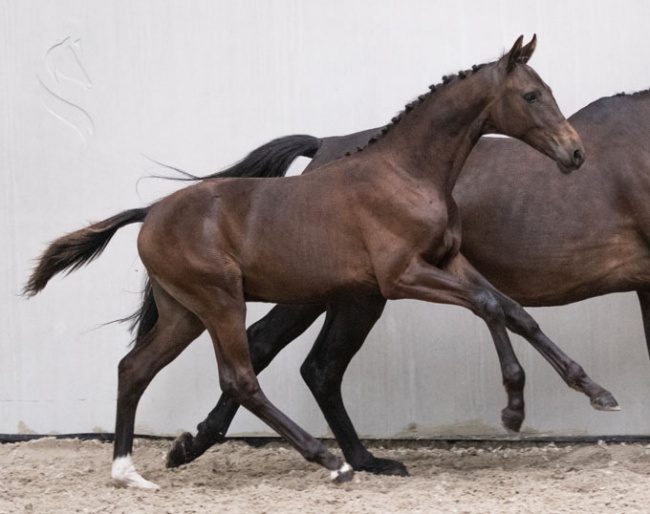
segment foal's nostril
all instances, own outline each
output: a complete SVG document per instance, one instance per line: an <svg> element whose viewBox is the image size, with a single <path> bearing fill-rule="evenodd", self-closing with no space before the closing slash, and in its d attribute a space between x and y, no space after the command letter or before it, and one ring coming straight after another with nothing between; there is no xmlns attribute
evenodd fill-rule
<svg viewBox="0 0 650 514"><path fill-rule="evenodd" d="M585 160L584 152L580 149L576 149L573 153L573 162L576 167L579 167L583 164Z"/></svg>

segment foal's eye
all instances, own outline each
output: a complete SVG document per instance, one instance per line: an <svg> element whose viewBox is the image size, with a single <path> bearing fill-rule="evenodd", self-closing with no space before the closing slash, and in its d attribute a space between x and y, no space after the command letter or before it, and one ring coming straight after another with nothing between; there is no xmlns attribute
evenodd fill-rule
<svg viewBox="0 0 650 514"><path fill-rule="evenodd" d="M523 96L524 100L528 103L533 103L537 101L539 97L538 93L536 92L528 92L530 93L525 93Z"/></svg>

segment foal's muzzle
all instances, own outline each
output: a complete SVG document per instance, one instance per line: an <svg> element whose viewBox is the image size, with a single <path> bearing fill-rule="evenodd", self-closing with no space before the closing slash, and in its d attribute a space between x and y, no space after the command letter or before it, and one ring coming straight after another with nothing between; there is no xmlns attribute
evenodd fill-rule
<svg viewBox="0 0 650 514"><path fill-rule="evenodd" d="M584 164L585 160L585 151L581 148L575 148L569 155L567 159L556 160L559 170L564 174L568 174L580 168Z"/></svg>
<svg viewBox="0 0 650 514"><path fill-rule="evenodd" d="M578 169L581 167L585 160L585 155L583 150L581 149L575 149L572 155L572 163L574 167L574 169Z"/></svg>

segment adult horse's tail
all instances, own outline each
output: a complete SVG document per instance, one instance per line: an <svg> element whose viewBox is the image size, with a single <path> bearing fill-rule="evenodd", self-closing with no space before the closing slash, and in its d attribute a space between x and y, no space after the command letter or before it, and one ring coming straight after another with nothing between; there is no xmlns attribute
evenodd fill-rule
<svg viewBox="0 0 650 514"><path fill-rule="evenodd" d="M27 296L33 296L42 290L53 276L62 272L69 273L89 263L101 254L115 233L121 228L126 225L143 221L148 213L149 207L125 211L112 217L61 237L50 244L38 261L38 263L26 285L23 292Z"/></svg>
<svg viewBox="0 0 650 514"><path fill-rule="evenodd" d="M174 167L172 169L184 175L180 180L197 181L218 178L236 177L241 178L268 178L281 177L285 175L289 167L296 158L302 156L312 158L320 148L322 140L311 135L292 135L275 139L259 147L248 154L244 159L224 170L205 176L196 176Z"/></svg>
<svg viewBox="0 0 650 514"><path fill-rule="evenodd" d="M322 139L307 135L293 135L275 139L254 150L243 159L231 167L220 172L201 177L195 176L179 170L185 176L185 180L195 181L231 177L253 178L258 177L281 177L285 175L292 162L298 157L302 156L312 158L320 148ZM154 326L158 318L158 313L150 280L147 277L143 293L143 301L140 309L130 316L121 320L130 323L129 329L134 335L134 341L141 340Z"/></svg>

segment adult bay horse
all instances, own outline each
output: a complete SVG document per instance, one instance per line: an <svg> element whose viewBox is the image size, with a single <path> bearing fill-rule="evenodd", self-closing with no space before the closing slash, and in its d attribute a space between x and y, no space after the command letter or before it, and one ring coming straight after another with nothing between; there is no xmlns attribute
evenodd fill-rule
<svg viewBox="0 0 650 514"><path fill-rule="evenodd" d="M207 328L217 357L221 389L279 433L307 459L326 467L337 482L352 479L352 468L278 410L263 394L251 363L245 325L246 300L280 303L328 303L336 311L386 299L408 298L465 306L486 321L500 360L508 401L502 417L506 426L518 428L523 418L524 373L514 353L506 331L506 317L501 306L505 297L492 288L459 253L460 231L458 211L450 194L463 164L482 133L493 132L514 136L554 159L565 173L581 166L585 157L579 137L560 112L549 88L527 64L535 48L535 38L524 47L520 36L509 52L498 60L463 73L423 95L396 124L364 152L334 161L319 171L281 180L232 178L199 182L144 208L129 210L58 239L46 250L26 286L26 294L38 293L55 273L78 267L99 255L117 229L130 223L143 222L138 238L138 251L149 276L158 316L154 325L119 363L116 428L112 476L125 485L148 488L158 487L138 474L131 458L136 407L142 394L154 376ZM570 385L588 395L593 405L604 409L616 406L614 399L544 335L529 316L522 312L507 325L524 335Z"/></svg>
<svg viewBox="0 0 650 514"><path fill-rule="evenodd" d="M650 223L647 203L650 179L650 89L639 93L600 98L568 118L579 133L591 157L580 173L566 177L551 173L552 163L515 139L482 138L469 156L453 192L461 214L463 231L461 251L476 268L500 290L525 306L557 306L613 292L636 291L639 298L647 345L650 352ZM334 429L348 462L356 469L382 473L406 473L400 463L377 459L363 448L344 409L340 394L342 375L354 352L345 352L346 348L358 348L380 315L382 305L349 313L329 312L314 351L308 357L302 370L330 424L343 424L341 429ZM277 306L249 329L251 356L257 371L266 367L277 353L309 326L326 310L326 305L311 304L302 306ZM198 425L196 438L186 432L176 440L168 456L168 467L191 461L212 445L222 441L237 410L237 402L223 395L207 419ZM373 129L345 136L323 138L284 138L283 156L286 163L291 139L295 155L313 156L308 172L363 145L382 129ZM146 297L143 308L152 308L152 298ZM347 341L344 348L336 347L339 340ZM321 360L326 353L330 360Z"/></svg>

